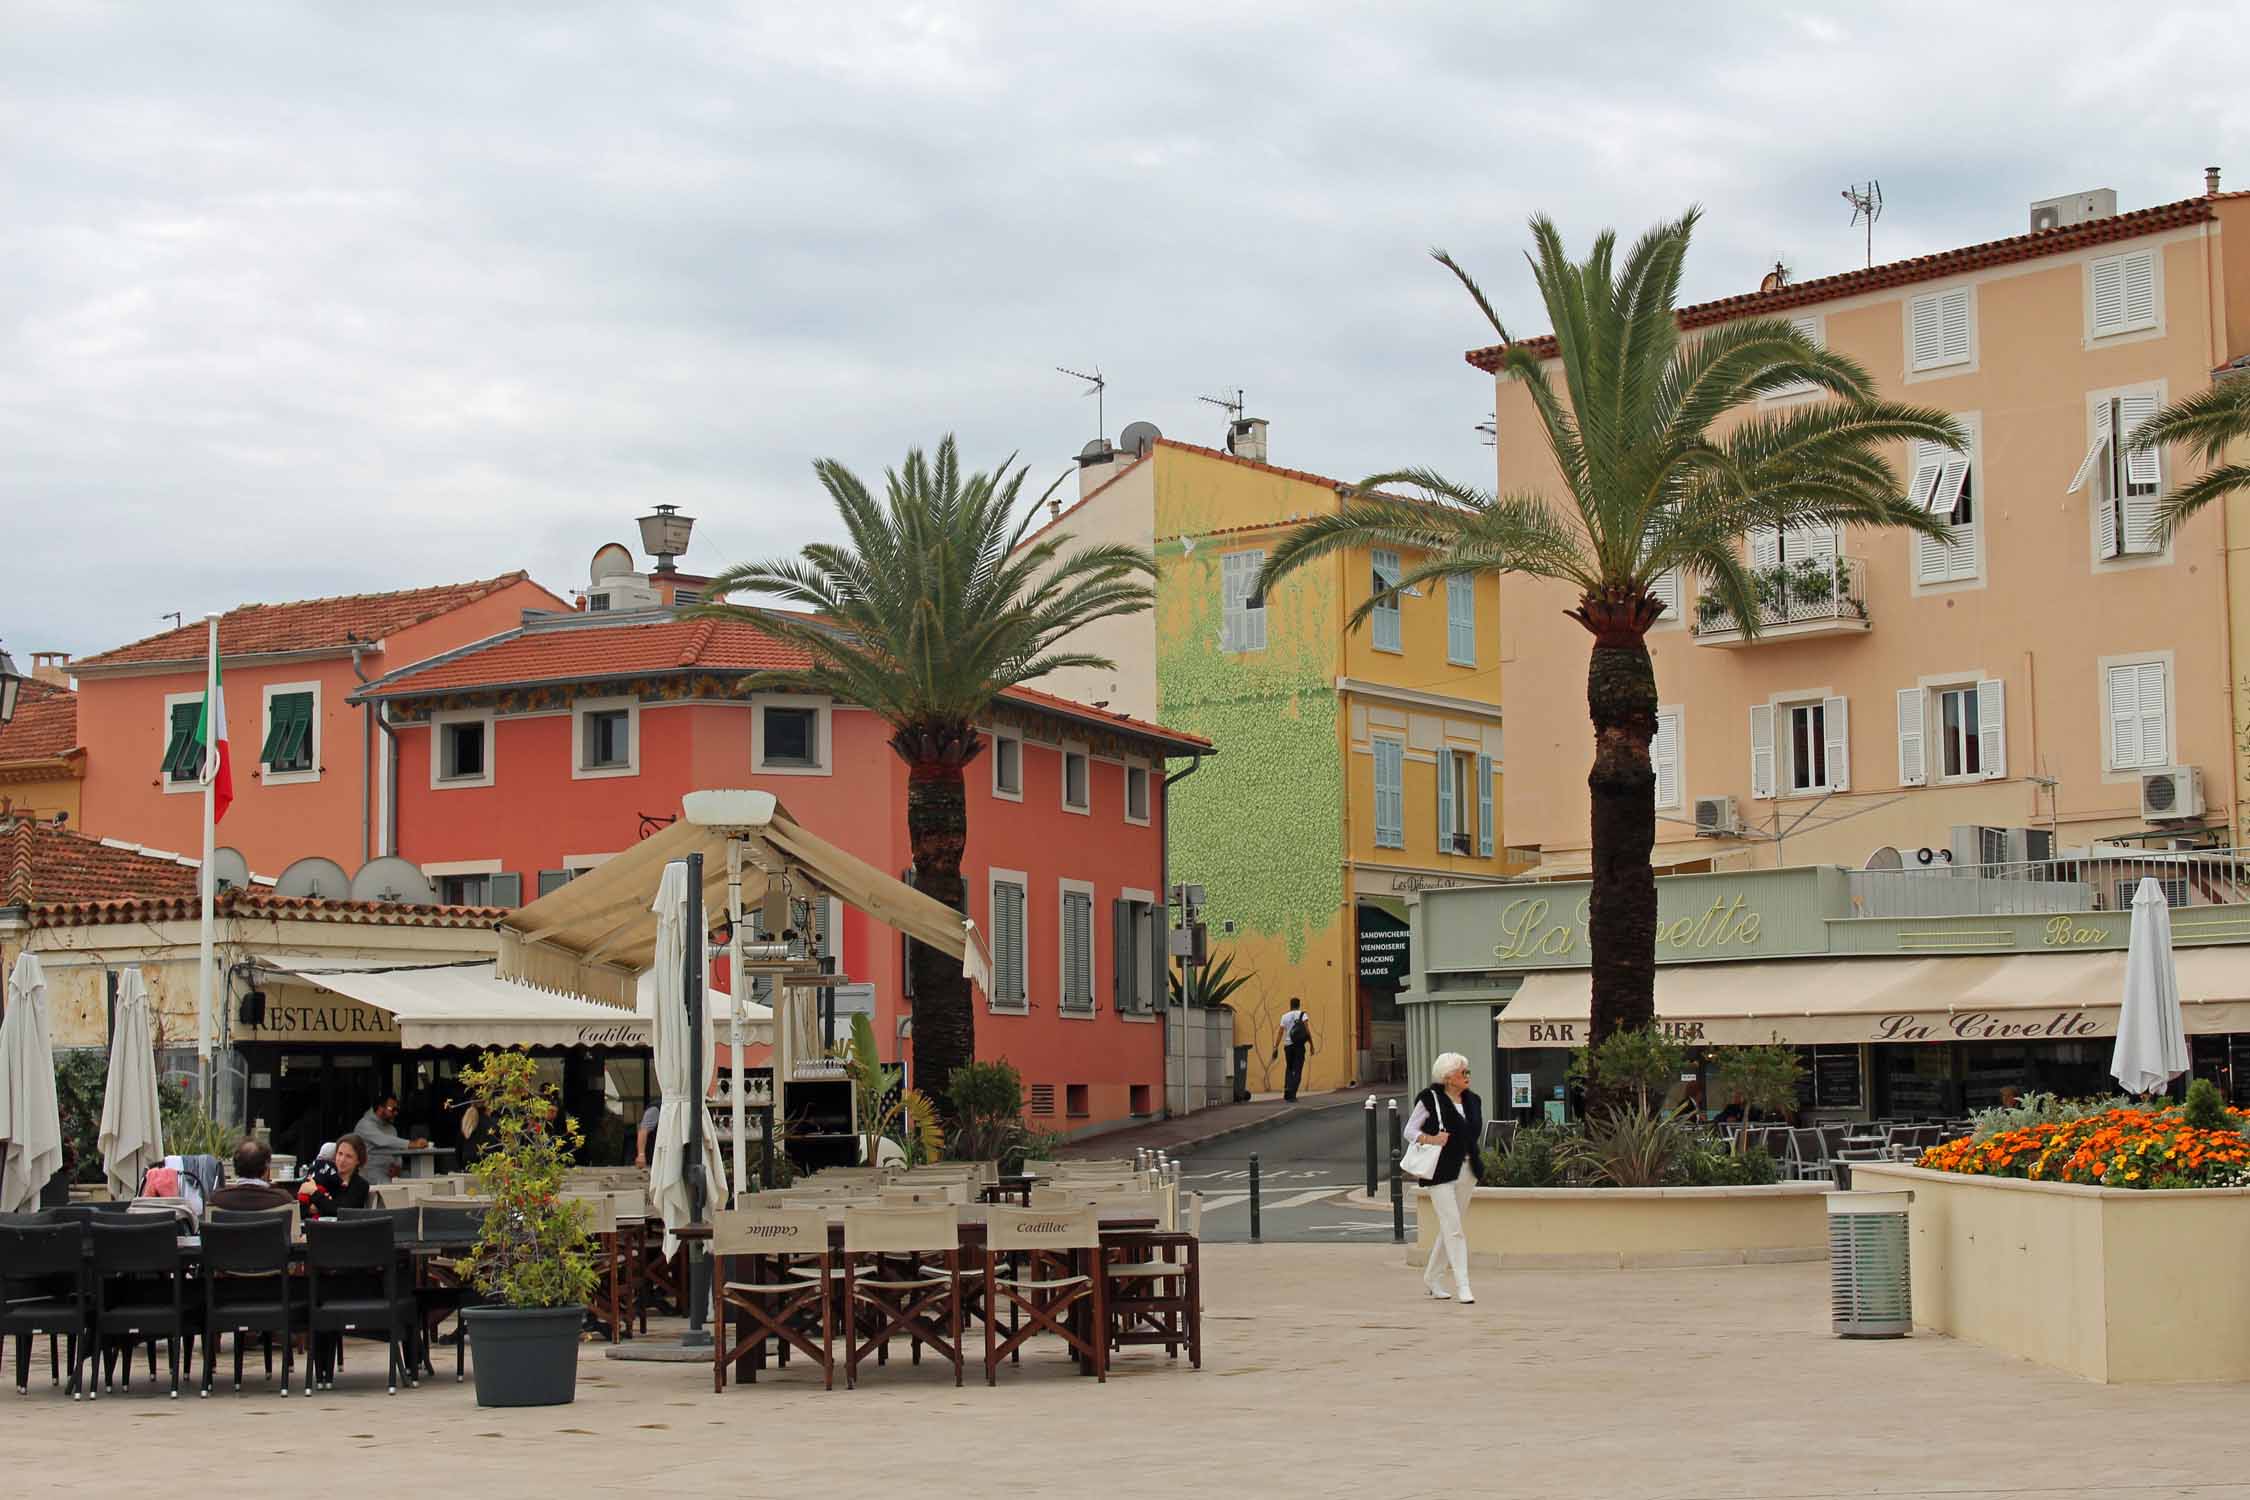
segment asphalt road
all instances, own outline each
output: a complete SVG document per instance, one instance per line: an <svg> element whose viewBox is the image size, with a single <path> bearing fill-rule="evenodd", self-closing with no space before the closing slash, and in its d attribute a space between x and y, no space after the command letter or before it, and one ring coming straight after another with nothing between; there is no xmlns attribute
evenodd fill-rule
<svg viewBox="0 0 2250 1500"><path fill-rule="evenodd" d="M1389 1209L1373 1212L1345 1204L1344 1195L1364 1188L1364 1110L1358 1103L1329 1108L1223 1138L1181 1158L1184 1190L1204 1194L1203 1237L1214 1242L1242 1242L1250 1239L1249 1168L1253 1152L1259 1163L1261 1240L1289 1242L1381 1242L1392 1233ZM1387 1173L1391 1116L1386 1094L1378 1095L1379 1138Z"/></svg>

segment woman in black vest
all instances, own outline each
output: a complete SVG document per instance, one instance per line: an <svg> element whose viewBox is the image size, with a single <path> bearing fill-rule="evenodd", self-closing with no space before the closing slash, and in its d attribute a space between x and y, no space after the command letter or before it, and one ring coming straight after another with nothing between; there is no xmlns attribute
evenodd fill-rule
<svg viewBox="0 0 2250 1500"><path fill-rule="evenodd" d="M1418 1095L1405 1128L1406 1141L1440 1146L1437 1167L1425 1184L1438 1227L1425 1272L1425 1284L1431 1297L1442 1300L1454 1295L1465 1305L1475 1301L1468 1279L1468 1250L1462 1221L1478 1178L1477 1146L1484 1129L1480 1097L1469 1088L1469 1061L1459 1053L1441 1053L1432 1065L1433 1086ZM1447 1291L1440 1265L1449 1265L1454 1290Z"/></svg>

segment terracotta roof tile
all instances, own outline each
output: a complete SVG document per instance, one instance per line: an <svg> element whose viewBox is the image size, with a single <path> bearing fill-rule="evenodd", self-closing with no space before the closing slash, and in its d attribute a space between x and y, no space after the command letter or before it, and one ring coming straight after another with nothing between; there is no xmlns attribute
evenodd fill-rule
<svg viewBox="0 0 2250 1500"><path fill-rule="evenodd" d="M19 818L0 826L0 906L22 906L53 902L107 901L130 898L184 897L193 902L198 891L198 865L175 857L152 856L139 847L94 838L48 823Z"/></svg>
<svg viewBox="0 0 2250 1500"><path fill-rule="evenodd" d="M29 678L21 684L15 718L0 728L0 763L56 758L77 749L77 696L72 689Z"/></svg>
<svg viewBox="0 0 2250 1500"><path fill-rule="evenodd" d="M411 905L305 897L286 897L253 887L219 893L216 915L247 915L361 925L487 928L507 914L506 909L474 906ZM200 913L200 898L192 892L184 897L152 897L31 903L28 914L33 926L56 927L195 919Z"/></svg>
<svg viewBox="0 0 2250 1500"><path fill-rule="evenodd" d="M1776 314L1790 308L1952 276L1997 265L2039 258L2213 220L2214 202L2246 195L2232 193L2183 200L2059 229L2031 233L1784 286L1773 291L1749 293L1680 308L1677 316L1682 329L1713 325L1748 316ZM1497 371L1506 344L1468 350L1465 360L1482 370ZM1558 346L1552 333L1519 341L1519 345L1542 357L1554 355Z"/></svg>
<svg viewBox="0 0 2250 1500"><path fill-rule="evenodd" d="M241 605L219 617L219 639L222 656L342 647L352 639L368 642L468 605L528 579L527 573L519 569L494 578L385 593L357 595L281 603ZM199 621L73 663L73 670L202 659L207 638L206 623Z"/></svg>

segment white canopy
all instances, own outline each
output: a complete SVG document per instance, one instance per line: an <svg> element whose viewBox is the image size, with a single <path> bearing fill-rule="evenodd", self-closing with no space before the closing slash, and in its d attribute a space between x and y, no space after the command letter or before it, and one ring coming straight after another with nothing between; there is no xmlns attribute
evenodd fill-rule
<svg viewBox="0 0 2250 1500"><path fill-rule="evenodd" d="M44 1187L63 1163L62 1143L42 966L32 953L21 952L6 982L7 1010L0 1027L0 1138L6 1141L4 1158L0 1158L0 1213L35 1209Z"/></svg>
<svg viewBox="0 0 2250 1500"><path fill-rule="evenodd" d="M2146 1094L2162 1088L2191 1065L2182 1019L2181 988L2173 953L2169 906L2160 883L2143 877L2133 900L2121 1006L2110 1072L2129 1093Z"/></svg>
<svg viewBox="0 0 2250 1500"><path fill-rule="evenodd" d="M376 972L299 969L281 971L289 977L387 1011L397 1019L402 1048L463 1047L648 1047L653 1045L653 984L636 984L636 1010L627 1011L499 978L493 962L478 964ZM749 1041L771 1042L771 1009L746 1001ZM710 993L714 1028L724 1023L730 1000L722 991Z"/></svg>
<svg viewBox="0 0 2250 1500"><path fill-rule="evenodd" d="M126 966L118 977L118 1000L98 1140L105 1174L113 1199L126 1200L137 1194L145 1170L162 1163L165 1155L155 1061L150 999L140 967Z"/></svg>
<svg viewBox="0 0 2250 1500"><path fill-rule="evenodd" d="M677 1228L699 1221L686 1175L693 1111L704 1108L690 1058L692 1031L688 1018L684 971L691 941L701 940L685 930L685 909L689 885L684 864L665 866L651 910L658 916L654 947L654 1060L660 1094L659 1116L650 1173L651 1205L665 1222L664 1254L670 1255L678 1248ZM706 1210L728 1202L726 1179L719 1157L717 1137L706 1110L701 1121Z"/></svg>

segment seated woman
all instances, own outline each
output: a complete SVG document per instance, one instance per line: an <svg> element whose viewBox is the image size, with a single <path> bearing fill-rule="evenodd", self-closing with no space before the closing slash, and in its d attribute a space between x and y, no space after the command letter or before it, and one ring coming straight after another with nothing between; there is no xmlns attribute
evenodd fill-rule
<svg viewBox="0 0 2250 1500"><path fill-rule="evenodd" d="M371 1187L363 1172L368 1150L357 1134L345 1134L324 1150L306 1173L297 1193L305 1218L337 1218L343 1209L368 1207Z"/></svg>

